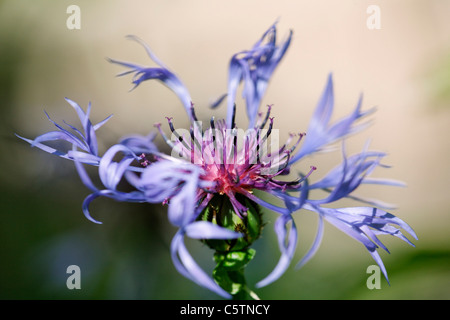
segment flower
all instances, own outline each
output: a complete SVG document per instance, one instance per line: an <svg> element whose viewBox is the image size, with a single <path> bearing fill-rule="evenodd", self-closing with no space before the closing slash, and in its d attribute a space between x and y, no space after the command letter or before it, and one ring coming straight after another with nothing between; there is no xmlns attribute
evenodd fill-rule
<svg viewBox="0 0 450 320"><path fill-rule="evenodd" d="M86 114L83 110L77 103L67 98L66 100L76 111L83 127L84 133L73 126L65 123L68 129L65 129L60 125L53 121L47 113L45 113L49 121L50 121L59 129L56 131L52 131L41 135L32 140L19 136L18 137L30 143L33 147L35 146L49 153L51 153L67 159L74 160L76 156L79 161L93 165L98 165L100 161L96 136L95 131L97 130L109 120L111 116L110 116L93 126L89 118L91 107L89 103ZM61 140L69 142L72 145L83 150L84 152L69 149L67 150L58 150L42 143L43 142L53 141L55 140Z"/></svg>
<svg viewBox="0 0 450 320"><path fill-rule="evenodd" d="M81 180L92 192L83 202L83 212L90 221L101 223L90 216L89 207L90 202L100 196L109 197L119 201L161 203L168 206L168 219L178 230L171 243L171 255L175 268L184 276L198 284L228 299L245 288L245 282L235 283L233 279L255 254L249 248L260 235L263 222L261 207L277 212L279 216L274 225L281 254L279 261L271 273L257 283L257 287L266 286L281 277L291 263L296 249L298 234L293 215L302 209L318 213L319 226L313 245L296 267L301 266L313 257L319 247L323 234L324 219L364 245L381 268L387 280L387 272L377 251L379 247L388 251L377 236L383 234L393 235L413 245L401 232L400 227L417 239L413 230L402 220L383 210L389 206L381 202L358 197L352 193L362 184L375 184L399 186L404 184L388 179L373 179L368 176L378 167L387 167L380 163L385 153L368 150L367 146L358 154L347 156L343 142L343 162L315 183L310 182L316 167L308 164L306 171L287 181L295 165L314 153L365 128L369 122L358 122L374 110L361 111L362 98L358 99L354 112L330 124L334 105L333 82L330 74L306 133L291 134L284 145L278 145L278 131L271 116L273 106L268 106L266 112L260 112L260 104L271 76L289 47L292 37L292 31L280 45L276 44L276 24L273 24L251 48L233 55L230 62L227 93L211 106L216 107L227 99L227 117L222 120L210 119L208 129L197 118L189 92L181 80L159 60L146 43L134 36L128 37L143 46L157 67L148 67L112 59L108 61L130 69L118 75L133 74L133 89L148 80L159 80L178 96L191 122L190 129L175 129L173 118L166 118L171 134L170 139L159 123L154 126L172 150L171 156L160 152L153 142L154 132L147 136L134 135L125 137L99 157L95 133L109 118L93 126L89 120L90 104L86 113L73 101L66 99L78 114L85 133L68 124L69 130L53 122L59 130L40 135L34 140L18 137L43 150L74 161ZM216 251L215 258L218 263L212 279L192 258L183 242L185 236L203 241ZM236 96L241 83L249 122L247 129L238 128L235 121L237 102ZM365 207L333 208L324 206L344 198L354 199L369 205ZM102 188L95 187L83 165L97 165ZM54 149L43 143L52 140L63 140L73 147L67 151ZM319 188L329 194L321 199L310 198L310 194ZM126 180L134 189L130 191L117 190L120 180ZM259 193L280 199L283 205L274 205Z"/></svg>
<svg viewBox="0 0 450 320"><path fill-rule="evenodd" d="M273 24L254 45L251 49L240 52L232 56L229 68L228 95L228 108L227 123L231 124L232 113L230 111L233 107L238 86L241 82L245 82L242 94L246 101L247 113L249 120L249 127L253 127L255 122L257 113L260 107L261 100L267 87L270 78L276 67L283 57L289 46L292 38L292 30L285 41L279 46L276 45L276 24Z"/></svg>

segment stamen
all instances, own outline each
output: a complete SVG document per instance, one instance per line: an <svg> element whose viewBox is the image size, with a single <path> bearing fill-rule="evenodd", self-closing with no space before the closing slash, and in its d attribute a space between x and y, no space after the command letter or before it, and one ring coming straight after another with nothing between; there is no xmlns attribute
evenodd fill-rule
<svg viewBox="0 0 450 320"><path fill-rule="evenodd" d="M261 141L261 143L264 143L265 141L271 133L273 126L273 119L275 118L271 117L270 120L270 124L265 136L264 137Z"/></svg>
<svg viewBox="0 0 450 320"><path fill-rule="evenodd" d="M291 152L289 150L285 150L284 152L286 155L286 156L279 160L278 163L278 164L282 161L284 161L281 168L274 174L270 176L276 176L282 173L286 168L289 164L290 154Z"/></svg>
<svg viewBox="0 0 450 320"><path fill-rule="evenodd" d="M291 147L290 152L293 152L295 150L302 139L306 134L307 133L300 133L299 135L299 139L297 141L294 145L295 146Z"/></svg>
<svg viewBox="0 0 450 320"><path fill-rule="evenodd" d="M155 122L154 127L156 127L167 144L172 148L176 147L175 146L173 142L169 139L168 138L162 130L161 127L161 123L156 123Z"/></svg>
<svg viewBox="0 0 450 320"><path fill-rule="evenodd" d="M147 159L145 154L143 152L139 157L138 155L139 160L143 161L140 164L144 167L148 167L146 166L150 165L151 162Z"/></svg>
<svg viewBox="0 0 450 320"><path fill-rule="evenodd" d="M232 123L231 127L233 130L236 126L235 122L236 110L236 104L235 102L233 106L232 119Z"/></svg>
<svg viewBox="0 0 450 320"><path fill-rule="evenodd" d="M174 130L174 128L172 123L173 117L165 117L167 120L169 124L169 128L170 126L172 133Z"/></svg>
<svg viewBox="0 0 450 320"><path fill-rule="evenodd" d="M312 173L313 171L317 170L317 167L313 166L310 166L310 171L298 181L300 183L307 179Z"/></svg>
<svg viewBox="0 0 450 320"><path fill-rule="evenodd" d="M268 129L264 137L260 140L259 139L259 133L260 129L258 129L257 142L256 153L257 151L257 162L260 163L260 158L259 153L260 145L261 145L266 141L268 137L271 133L273 125L273 121L274 117L270 118L270 124Z"/></svg>
<svg viewBox="0 0 450 320"><path fill-rule="evenodd" d="M260 134L260 130L258 128L257 132L256 143L256 151L257 163L260 163L259 148L260 148L259 141Z"/></svg>
<svg viewBox="0 0 450 320"><path fill-rule="evenodd" d="M210 126L212 134L212 140L214 148L214 153L215 155L215 151L217 147L216 143L215 130L215 123L214 118L215 120L214 116L213 116L210 121Z"/></svg>
<svg viewBox="0 0 450 320"><path fill-rule="evenodd" d="M215 118L216 117L212 116L210 121L210 125L211 129L213 129L214 131L215 127Z"/></svg>
<svg viewBox="0 0 450 320"><path fill-rule="evenodd" d="M247 135L245 140L244 155L244 161L245 167L248 167L249 163L249 148L250 141L249 143L249 138Z"/></svg>
<svg viewBox="0 0 450 320"><path fill-rule="evenodd" d="M257 118L255 126L255 129L259 127L260 127L260 125L262 121L262 114L263 114L262 112L258 112L257 114Z"/></svg>
<svg viewBox="0 0 450 320"><path fill-rule="evenodd" d="M265 118L261 125L258 127L261 129L265 126L268 120L270 115L271 109L273 105L268 105L267 108L268 106L268 110L267 110Z"/></svg>
<svg viewBox="0 0 450 320"><path fill-rule="evenodd" d="M295 135L296 134L290 133L288 138L281 148L280 148L278 152L280 155L283 151L284 153L285 148L290 144L292 140Z"/></svg>
<svg viewBox="0 0 450 320"><path fill-rule="evenodd" d="M198 150L201 152L201 146L199 142L196 138L194 133L194 129L191 125L190 131L191 141L191 163L195 163L194 161L195 151ZM195 143L195 148L194 146Z"/></svg>
<svg viewBox="0 0 450 320"><path fill-rule="evenodd" d="M191 115L194 121L198 121L198 120L195 113L194 107L194 103L192 102L191 101L191 105L190 112L191 110Z"/></svg>
<svg viewBox="0 0 450 320"><path fill-rule="evenodd" d="M227 144L226 142L227 138L227 134L223 135L223 141L222 152L221 171L223 172L225 170L225 166L227 163Z"/></svg>
<svg viewBox="0 0 450 320"><path fill-rule="evenodd" d="M199 132L198 130L194 130L198 128L198 127L194 122L194 124L190 129L191 137L194 141L198 148L199 147L200 149L200 143L198 139L197 140L198 136L195 132L195 131ZM203 135L204 134L200 135L203 136Z"/></svg>
<svg viewBox="0 0 450 320"><path fill-rule="evenodd" d="M180 142L183 142L183 139L174 128L172 121L173 118L171 117L166 117L167 121L168 119L168 124L171 131L176 137ZM187 144L183 143L186 146L184 147L188 147Z"/></svg>
<svg viewBox="0 0 450 320"><path fill-rule="evenodd" d="M233 149L234 162L233 162L236 166L237 156L237 130L235 129L233 129L233 136L234 136L233 141L234 151Z"/></svg>

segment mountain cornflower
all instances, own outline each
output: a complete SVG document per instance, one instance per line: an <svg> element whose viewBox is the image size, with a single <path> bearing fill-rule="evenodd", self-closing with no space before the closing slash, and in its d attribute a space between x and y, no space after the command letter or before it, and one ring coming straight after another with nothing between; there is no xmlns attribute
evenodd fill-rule
<svg viewBox="0 0 450 320"><path fill-rule="evenodd" d="M101 223L92 217L88 206L96 197L108 197L119 201L149 203L161 203L168 207L168 219L178 230L172 240L170 251L175 268L185 277L225 298L258 298L245 281L244 269L256 253L250 246L260 237L264 221L264 210L271 210L279 214L274 226L281 255L273 270L256 284L257 288L266 286L280 278L290 265L296 249L298 234L293 215L302 209L316 213L319 220L317 234L312 246L296 267L302 266L311 259L320 246L325 220L364 245L388 279L386 270L377 251L379 247L388 251L379 239L378 235L392 235L412 244L402 233L401 228L417 239L415 233L404 221L385 211L388 207L382 202L361 198L352 193L362 184L378 184L392 186L402 186L400 182L387 179L374 179L369 177L376 167L387 167L380 162L387 154L368 150L367 146L359 153L350 156L346 155L344 139L366 127L368 122L361 121L374 110L361 111L362 99L358 100L352 113L334 122L330 121L334 105L333 83L331 74L305 133L291 134L286 142L280 146L271 107L261 110L260 105L271 76L285 54L292 40L292 31L277 45L275 22L250 49L234 54L229 64L228 87L226 93L211 106L215 108L226 100L227 112L226 119L209 119L206 126L197 118L191 97L185 85L153 52L143 41L134 36L128 37L143 46L150 58L157 66L151 67L110 59L111 63L127 68L120 76L132 74L133 89L148 80L159 80L178 96L192 125L186 129L175 129L175 119L167 117L167 130L159 123L155 124L156 130L146 136L134 135L125 137L100 156L97 147L96 132L110 117L93 126L89 118L91 106L85 111L72 100L66 99L78 114L83 130L68 124L60 125L49 119L58 129L39 136L33 140L20 137L32 145L45 151L73 161L82 181L92 192L83 202L82 209L86 217L94 223ZM318 180L318 169L304 158L342 140L342 163ZM184 242L186 236L201 241L214 250L214 259L217 264L211 277L198 265L189 253ZM241 85L248 118L247 128L238 128L236 124L237 93ZM354 199L367 206L332 208L328 205L344 198ZM160 152L153 141L158 133L173 150L170 155ZM97 166L102 187L95 186L86 170L85 165ZM65 150L56 150L45 143L53 140L65 141L70 146ZM134 189L125 191L118 189L119 183L124 180ZM324 190L326 197L310 198L313 190ZM277 200L276 204L268 200L268 196Z"/></svg>

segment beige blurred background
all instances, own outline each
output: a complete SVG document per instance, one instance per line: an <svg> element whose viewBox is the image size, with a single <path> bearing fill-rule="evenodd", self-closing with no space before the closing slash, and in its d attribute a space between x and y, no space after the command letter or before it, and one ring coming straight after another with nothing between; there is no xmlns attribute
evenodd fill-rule
<svg viewBox="0 0 450 320"><path fill-rule="evenodd" d="M377 106L371 127L346 142L349 153L360 151L369 138L373 149L389 152L386 162L392 169L379 169L374 176L403 180L407 188L363 187L358 194L397 204L398 209L391 211L412 226L419 237L415 249L397 239L384 239L392 254L381 253L391 279L390 288L384 281L381 290L369 290L365 285L366 267L374 263L361 245L327 224L321 249L313 260L298 272L293 267L275 284L258 292L265 299L450 299L449 171L450 99L450 2L445 0L237 1L62 1L2 0L0 4L0 52L2 136L2 216L1 294L2 298L135 298L139 299L214 298L177 274L171 264L168 247L175 229L168 225L164 212L157 212L158 217L149 218L146 209L101 200L94 207L105 223L102 227L85 222L80 209L82 200L88 193L81 184L71 164L29 148L13 136L14 132L32 138L53 128L43 113L44 108L56 121L76 122L76 116L63 98L67 96L85 107L90 100L93 104L91 120L100 121L111 113L115 116L98 133L102 150L128 133L148 134L156 122L164 122L166 116L172 116L177 126L186 126L187 118L175 95L158 83L144 83L131 93L130 77L115 78L123 68L108 63L106 57L149 65L150 61L140 45L124 38L129 34L137 35L148 43L159 58L179 76L190 90L199 118L207 120L214 114L217 118L225 115L225 107L211 111L207 104L226 91L228 62L232 54L251 47L267 28L278 19L278 38L283 39L291 28L294 32L293 41L284 59L274 74L262 104L274 104L275 125L285 139L289 132L304 132L329 74L333 73L335 96L335 119L351 112L362 92L364 109ZM70 292L55 279L65 279L61 268L71 256L57 253L62 243L80 243L77 249L91 275L81 292ZM266 269L250 271L260 279L273 267L279 256L273 231L274 215L267 213L268 224L257 252ZM296 262L307 249L315 236L316 216L300 212L295 218L301 234ZM340 151L305 159L298 166L299 171L313 164L319 167L317 178L341 160ZM68 30L66 8L74 3L82 9L80 30ZM369 4L380 7L380 29L370 30L367 25ZM154 225L155 218L163 230L149 238L147 230L135 219ZM206 265L211 258L193 243L194 251ZM52 265L39 254L40 250L61 263ZM238 124L245 125L244 107L241 100ZM110 246L110 239L121 247L111 246L106 256L102 246ZM96 252L88 240L92 238L99 247ZM137 233L133 227L143 232L139 240L133 238ZM138 254L127 251L138 245ZM118 233L125 239L123 243L115 238ZM151 252L146 241L154 242ZM143 277L136 281L133 273Z"/></svg>

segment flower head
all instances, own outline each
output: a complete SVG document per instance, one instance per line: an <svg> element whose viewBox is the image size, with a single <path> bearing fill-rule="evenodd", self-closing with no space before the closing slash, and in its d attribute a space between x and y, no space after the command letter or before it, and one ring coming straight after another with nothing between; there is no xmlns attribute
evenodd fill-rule
<svg viewBox="0 0 450 320"><path fill-rule="evenodd" d="M302 209L318 213L319 227L313 245L297 266L301 266L309 260L319 248L323 233L324 219L363 244L382 269L387 280L387 273L376 248L387 249L376 236L383 234L393 235L413 245L400 231L400 227L417 239L412 229L400 219L381 209L386 207L383 203L358 197L352 193L362 184L403 185L393 180L369 178L370 173L378 167L386 167L380 163L386 154L365 149L360 153L347 157L343 143L343 162L321 179L311 183L311 179L316 176L314 164L300 164L304 172L292 177L294 165L304 161L305 157L322 150L331 144L363 129L368 123L359 121L374 110L361 111L362 99L358 99L354 112L330 124L334 105L333 82L330 74L306 133L291 134L286 142L281 145L270 105L264 112L260 112L260 104L271 76L287 51L292 38L292 31L280 45L276 40L276 24L273 24L251 48L233 55L230 62L227 94L219 99L214 108L227 97L227 119L211 118L206 126L198 119L188 90L176 74L163 64L143 41L133 36L128 37L141 44L157 67L151 67L110 59L114 63L129 69L119 75L133 74L133 89L148 80L159 80L178 96L190 120L190 128L175 128L173 118L167 118L167 130L156 124L157 131L171 148L171 155L161 153L153 142L154 134L127 136L107 150L101 157L98 153L95 132L108 118L96 125L92 125L89 119L90 105L86 113L74 102L66 100L76 109L85 133L68 124L69 130L55 123L59 130L44 134L33 140L21 138L43 150L74 161L82 182L93 192L83 202L83 211L89 220L100 223L90 216L89 205L92 200L100 196L110 197L119 201L161 203L168 206L168 220L179 229L171 243L171 256L176 269L184 276L224 297L238 296L246 287L239 273L255 254L250 247L261 234L263 224L263 208L275 211L280 215L274 226L281 254L279 261L271 273L255 285L260 288L278 279L288 269L295 252L298 234L293 215ZM184 243L185 236L201 240L216 251L215 259L218 264L212 277L206 274L190 255ZM246 129L236 127L237 93L241 83L249 123ZM347 198L364 202L371 206L333 209L323 206ZM84 168L85 164L98 166L98 174L103 185L100 189L94 185ZM42 142L61 139L73 146L67 151L55 150ZM319 189L329 193L324 199L312 199L309 194ZM127 180L134 190L117 190L120 180ZM275 205L257 194L265 194L280 200L283 205Z"/></svg>

